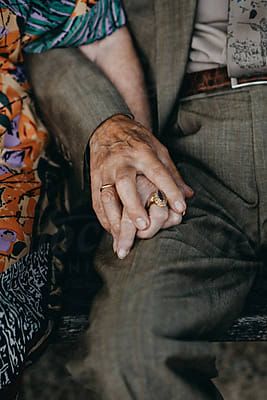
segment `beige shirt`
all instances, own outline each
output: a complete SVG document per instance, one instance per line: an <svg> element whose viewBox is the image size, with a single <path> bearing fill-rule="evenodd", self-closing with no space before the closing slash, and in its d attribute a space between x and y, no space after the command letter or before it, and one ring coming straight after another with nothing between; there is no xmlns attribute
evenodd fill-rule
<svg viewBox="0 0 267 400"><path fill-rule="evenodd" d="M193 72L217 67L226 65L226 41L228 17L228 0L199 0L198 5L196 19L195 28L192 40L187 69L187 72Z"/></svg>

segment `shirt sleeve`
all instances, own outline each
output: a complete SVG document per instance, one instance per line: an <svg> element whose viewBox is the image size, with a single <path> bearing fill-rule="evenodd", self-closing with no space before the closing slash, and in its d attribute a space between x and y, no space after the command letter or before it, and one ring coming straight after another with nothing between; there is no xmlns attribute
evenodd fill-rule
<svg viewBox="0 0 267 400"><path fill-rule="evenodd" d="M76 47L94 42L103 38L111 34L116 30L126 24L126 17L120 0L55 0L45 3L35 0L32 4L30 11L24 19L21 25L24 34L27 41L24 47L24 51L30 53L40 53L53 48L66 47Z"/></svg>

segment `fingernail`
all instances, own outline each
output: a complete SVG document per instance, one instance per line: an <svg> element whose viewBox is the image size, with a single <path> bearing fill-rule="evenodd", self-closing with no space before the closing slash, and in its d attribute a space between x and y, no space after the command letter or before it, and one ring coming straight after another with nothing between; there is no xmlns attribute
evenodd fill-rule
<svg viewBox="0 0 267 400"><path fill-rule="evenodd" d="M194 194L194 190L190 187L188 185L189 191L193 194Z"/></svg>
<svg viewBox="0 0 267 400"><path fill-rule="evenodd" d="M185 211L186 207L186 206L185 202L181 201L176 201L174 205L175 205L176 210L181 213L183 213Z"/></svg>
<svg viewBox="0 0 267 400"><path fill-rule="evenodd" d="M189 193L190 192L191 195L195 194L194 193L193 189L190 187L186 185L186 189Z"/></svg>
<svg viewBox="0 0 267 400"><path fill-rule="evenodd" d="M145 220L144 219L139 217L139 218L136 219L136 225L138 229L143 230L147 227L147 224Z"/></svg>
<svg viewBox="0 0 267 400"><path fill-rule="evenodd" d="M119 249L117 253L119 258L122 259L123 259L127 256L128 252L127 251L123 249Z"/></svg>
<svg viewBox="0 0 267 400"><path fill-rule="evenodd" d="M182 214L182 216L185 216L186 212L184 211Z"/></svg>

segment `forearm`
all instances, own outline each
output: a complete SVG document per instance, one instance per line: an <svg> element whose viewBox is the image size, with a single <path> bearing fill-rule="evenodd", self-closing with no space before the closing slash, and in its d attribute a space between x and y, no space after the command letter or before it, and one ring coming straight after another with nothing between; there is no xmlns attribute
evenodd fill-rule
<svg viewBox="0 0 267 400"><path fill-rule="evenodd" d="M77 49L56 49L45 53L28 55L27 58L28 73L30 78L43 120L52 133L64 146L68 150L74 169L82 178L83 168L84 152L90 137L97 127L107 119L116 114L130 114L129 110L122 98L112 84L95 65L88 60Z"/></svg>
<svg viewBox="0 0 267 400"><path fill-rule="evenodd" d="M104 73L113 84L119 92L128 106L137 121L149 128L151 127L151 120L148 97L147 96L142 68L134 48L128 29L125 27L116 31L111 35L100 41L80 47L83 54L96 64Z"/></svg>

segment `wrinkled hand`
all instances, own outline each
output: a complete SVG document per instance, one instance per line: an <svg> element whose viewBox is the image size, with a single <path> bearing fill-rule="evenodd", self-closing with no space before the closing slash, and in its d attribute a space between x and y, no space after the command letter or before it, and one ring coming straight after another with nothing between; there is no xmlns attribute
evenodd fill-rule
<svg viewBox="0 0 267 400"><path fill-rule="evenodd" d="M125 258L133 245L136 236L142 239L152 238L159 230L168 228L180 224L182 220L182 214L175 212L167 207L159 207L153 203L148 210L147 209L150 223L147 229L143 230L137 230L136 227L131 220L124 209L122 213L120 232L117 241L113 244L114 252L118 253L119 258ZM139 175L136 180L137 190L140 196L142 204L145 206L151 195L153 192L157 191L157 187L153 184L143 175Z"/></svg>
<svg viewBox="0 0 267 400"><path fill-rule="evenodd" d="M169 207L173 212L180 215L186 210L185 198L192 196L193 192L184 182L172 161L167 150L153 135L150 131L135 121L123 115L116 115L106 121L98 127L90 141L90 164L93 206L99 220L103 227L112 234L117 248L121 227L121 219L126 215L138 232L138 236L142 236L141 231L146 231L151 222L136 186L136 175L143 175L159 189L164 192L167 198ZM114 187L107 188L101 192L100 187L106 184L114 184Z"/></svg>

